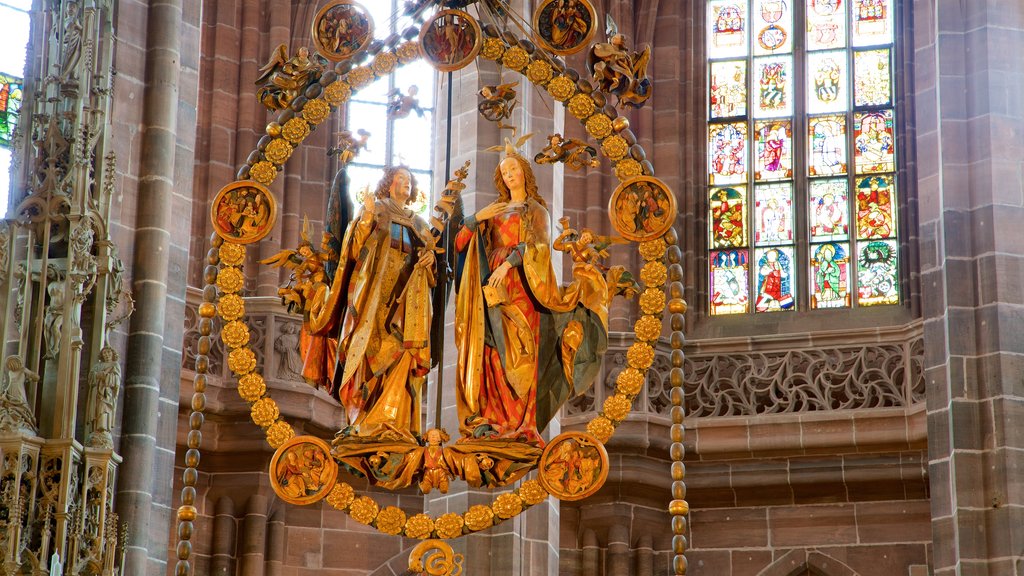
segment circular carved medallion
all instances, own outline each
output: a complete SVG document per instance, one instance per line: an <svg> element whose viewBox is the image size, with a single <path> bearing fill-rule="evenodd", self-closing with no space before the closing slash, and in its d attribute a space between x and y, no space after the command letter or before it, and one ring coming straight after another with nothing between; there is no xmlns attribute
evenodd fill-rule
<svg viewBox="0 0 1024 576"><path fill-rule="evenodd" d="M597 14L589 0L543 0L534 12L534 36L543 47L557 54L568 55L578 52L588 46L597 28Z"/></svg>
<svg viewBox="0 0 1024 576"><path fill-rule="evenodd" d="M241 244L245 244L259 241L269 234L276 220L277 208L276 200L266 187L254 181L236 181L226 186L219 191L211 206L211 216L214 229L225 241Z"/></svg>
<svg viewBox="0 0 1024 576"><path fill-rule="evenodd" d="M436 69L445 72L461 69L472 62L480 50L482 42L482 32L478 22L469 14L461 10L447 9L439 12L424 23L419 37L424 58Z"/></svg>
<svg viewBox="0 0 1024 576"><path fill-rule="evenodd" d="M373 38L373 21L367 9L352 0L332 0L319 10L313 20L311 33L316 50L327 59L336 62L347 60L367 47Z"/></svg>
<svg viewBox="0 0 1024 576"><path fill-rule="evenodd" d="M620 184L613 193L609 205L611 223L618 233L631 241L644 242L658 238L670 228L676 216L676 201L668 187L658 179L648 176L638 176Z"/></svg>
<svg viewBox="0 0 1024 576"><path fill-rule="evenodd" d="M271 460L269 472L272 487L279 498L289 503L300 505L312 504L326 497L334 486L338 476L338 465L330 455L330 448L326 442L316 437L306 435L295 437L279 447Z"/></svg>
<svg viewBox="0 0 1024 576"><path fill-rule="evenodd" d="M568 432L559 435L548 444L541 456L538 472L538 478L545 489L560 500L574 501L586 498L601 488L606 481L609 469L608 455L603 445L591 435L580 432Z"/></svg>

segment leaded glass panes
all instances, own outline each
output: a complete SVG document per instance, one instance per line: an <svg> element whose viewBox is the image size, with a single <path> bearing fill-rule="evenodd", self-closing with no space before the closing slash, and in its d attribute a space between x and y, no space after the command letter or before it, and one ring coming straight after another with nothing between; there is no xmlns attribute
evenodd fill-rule
<svg viewBox="0 0 1024 576"><path fill-rule="evenodd" d="M891 86L890 49L854 51L855 106L886 106L891 104Z"/></svg>
<svg viewBox="0 0 1024 576"><path fill-rule="evenodd" d="M710 303L712 315L746 313L748 309L749 296L748 275L748 251L745 249L733 250L713 251L710 256L710 280L711 292Z"/></svg>
<svg viewBox="0 0 1024 576"><path fill-rule="evenodd" d="M781 247L756 249L757 283L755 307L756 312L767 312L789 310L793 309L795 305L795 294L793 260L794 254L792 248Z"/></svg>
<svg viewBox="0 0 1024 576"><path fill-rule="evenodd" d="M755 79L754 117L759 118L768 118L792 115L794 107L793 78L793 60L791 56L774 56L754 59Z"/></svg>
<svg viewBox="0 0 1024 576"><path fill-rule="evenodd" d="M747 122L735 122L726 124L714 124L709 126L709 183L716 184L744 183L747 179Z"/></svg>
<svg viewBox="0 0 1024 576"><path fill-rule="evenodd" d="M845 174L847 170L847 160L846 115L830 115L821 117L812 117L808 119L808 152L809 156L808 173L812 176L824 176Z"/></svg>
<svg viewBox="0 0 1024 576"><path fill-rule="evenodd" d="M811 246L811 307L816 309L848 307L850 303L850 296L848 288L849 262L847 245L833 242Z"/></svg>
<svg viewBox="0 0 1024 576"><path fill-rule="evenodd" d="M756 157L755 162L755 181L787 179L791 178L793 173L793 162L792 147L793 143L792 124L791 120L772 120L755 122Z"/></svg>
<svg viewBox="0 0 1024 576"><path fill-rule="evenodd" d="M793 25L792 0L755 0L752 16L754 40L753 45L754 54L758 55L791 52L793 43Z"/></svg>
<svg viewBox="0 0 1024 576"><path fill-rule="evenodd" d="M807 32L806 43L808 50L813 50L841 48L846 46L845 4L843 0L807 0L806 9Z"/></svg>
<svg viewBox="0 0 1024 576"><path fill-rule="evenodd" d="M708 48L708 54L710 58L734 57L747 55L748 7L746 0L710 0L708 14L709 21Z"/></svg>
<svg viewBox="0 0 1024 576"><path fill-rule="evenodd" d="M899 302L899 297L897 277L898 269L898 247L895 240L878 240L860 244L858 258L858 304L864 306L887 304L895 304Z"/></svg>
<svg viewBox="0 0 1024 576"><path fill-rule="evenodd" d="M711 236L710 240L712 248L720 248L741 247L747 244L746 224L747 220L746 197L746 190L743 186L735 188L722 188L713 190L710 195Z"/></svg>
<svg viewBox="0 0 1024 576"><path fill-rule="evenodd" d="M847 64L845 51L829 51L809 54L807 58L807 111L812 114L830 112L840 112L846 110L848 106Z"/></svg>
<svg viewBox="0 0 1024 576"><path fill-rule="evenodd" d="M854 0L853 9L852 44L856 46L866 46L891 44L893 36L893 5L891 0Z"/></svg>
<svg viewBox="0 0 1024 576"><path fill-rule="evenodd" d="M897 99L894 93L894 0L708 0L708 171L709 307L712 315L763 313L797 309L825 309L898 303L896 141Z"/></svg>
<svg viewBox="0 0 1024 576"><path fill-rule="evenodd" d="M19 118L23 92L21 79L7 74L0 73L0 147L10 148L14 132Z"/></svg>
<svg viewBox="0 0 1024 576"><path fill-rule="evenodd" d="M884 110L879 112L859 113L854 114L854 138L855 166L857 174L889 172L895 171L894 135L893 126L893 110Z"/></svg>
<svg viewBox="0 0 1024 576"><path fill-rule="evenodd" d="M755 244L759 246L768 245L788 244L792 243L794 237L793 226L793 202L792 185L788 183L759 184L755 190Z"/></svg>
<svg viewBox="0 0 1024 576"><path fill-rule="evenodd" d="M711 64L710 89L710 117L714 119L721 118L727 118L746 115L747 97L747 76L746 72L747 64L746 59L737 61L729 61L715 62Z"/></svg>

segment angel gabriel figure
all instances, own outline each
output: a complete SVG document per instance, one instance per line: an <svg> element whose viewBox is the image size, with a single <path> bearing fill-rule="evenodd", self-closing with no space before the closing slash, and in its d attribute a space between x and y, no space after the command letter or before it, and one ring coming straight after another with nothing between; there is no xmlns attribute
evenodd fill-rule
<svg viewBox="0 0 1024 576"><path fill-rule="evenodd" d="M626 37L618 32L618 26L608 14L606 33L609 41L605 43L595 43L591 49L586 64L600 90L617 95L619 107L641 108L651 96L653 87L647 75L647 68L651 54L651 48L648 43L641 52L629 51Z"/></svg>
<svg viewBox="0 0 1024 576"><path fill-rule="evenodd" d="M295 98L302 94L306 87L319 79L323 71L323 66L310 58L307 47L300 47L295 55L289 58L286 44L280 44L274 51L270 59L259 71L259 76L254 84L260 86L257 92L257 99L270 111L286 109Z"/></svg>

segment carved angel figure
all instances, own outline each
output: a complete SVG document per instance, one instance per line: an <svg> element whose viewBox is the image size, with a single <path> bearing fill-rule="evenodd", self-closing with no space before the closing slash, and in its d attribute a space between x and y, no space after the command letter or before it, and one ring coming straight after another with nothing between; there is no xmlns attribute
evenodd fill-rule
<svg viewBox="0 0 1024 576"><path fill-rule="evenodd" d="M647 75L647 68L651 54L650 45L646 45L642 51L638 52L628 50L626 37L618 32L614 21L609 17L607 30L609 41L605 43L597 43L592 47L588 56L587 64L596 84L601 90L617 95L619 107L641 108L652 95L652 84Z"/></svg>
<svg viewBox="0 0 1024 576"><path fill-rule="evenodd" d="M570 255L574 262L590 264L599 266L599 262L609 257L608 248L614 244L626 244L626 240L618 237L598 235L588 228L578 231L570 226L568 218L562 217L559 222L563 230L553 243L554 249Z"/></svg>
<svg viewBox="0 0 1024 576"><path fill-rule="evenodd" d="M338 142L335 146L329 147L327 152L328 156L338 155L339 162L343 167L350 163L362 150L367 150L368 139L371 134L367 131L363 129L357 130L358 138L354 137L351 131L345 130L339 133Z"/></svg>
<svg viewBox="0 0 1024 576"><path fill-rule="evenodd" d="M581 169L585 166L598 167L600 163L597 157L596 149L588 145L585 141L574 138L564 139L559 133L548 136L548 145L533 158L537 164L549 164L561 162L574 171Z"/></svg>
<svg viewBox="0 0 1024 576"><path fill-rule="evenodd" d="M5 361L5 373L0 381L0 431L17 432L21 430L35 432L35 418L27 399L26 384L38 382L40 376L26 368L20 356L11 354Z"/></svg>
<svg viewBox="0 0 1024 576"><path fill-rule="evenodd" d="M514 82L505 84L484 86L478 93L482 99L478 106L478 110L483 117L489 121L498 122L510 118L517 104L517 94L515 88L519 82Z"/></svg>
<svg viewBox="0 0 1024 576"><path fill-rule="evenodd" d="M432 428L425 435L426 445L423 453L422 476L419 482L419 486L423 494L429 494L435 487L441 494L448 494L450 479L454 476L445 458L445 450L442 443L449 441L449 435L442 429Z"/></svg>
<svg viewBox="0 0 1024 576"><path fill-rule="evenodd" d="M289 312L300 311L308 313L316 290L326 282L324 263L332 256L328 253L316 250L310 241L308 218L304 218L300 245L295 249L285 249L275 255L259 262L277 268L286 268L292 271L287 285L278 289L278 293Z"/></svg>
<svg viewBox="0 0 1024 576"><path fill-rule="evenodd" d="M281 44L276 48L268 62L259 71L259 77L254 84L261 86L257 92L257 99L270 111L285 109L313 82L318 80L324 68L318 63L310 59L308 48L300 47L295 55L289 58L286 44Z"/></svg>
<svg viewBox="0 0 1024 576"><path fill-rule="evenodd" d="M408 117L414 110L419 117L423 117L424 112L420 105L417 97L419 88L415 85L411 85L404 96L398 88L394 88L388 95L388 103L386 112L389 117L395 119L400 119Z"/></svg>

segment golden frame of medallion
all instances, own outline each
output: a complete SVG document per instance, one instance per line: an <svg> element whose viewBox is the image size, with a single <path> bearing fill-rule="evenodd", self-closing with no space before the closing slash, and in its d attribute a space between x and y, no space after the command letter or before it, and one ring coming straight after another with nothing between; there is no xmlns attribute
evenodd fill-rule
<svg viewBox="0 0 1024 576"><path fill-rule="evenodd" d="M537 469L537 477L543 488L558 499L565 501L575 501L585 499L599 490L606 483L610 466L607 451L603 444L591 435L583 432L567 432L558 435L548 443L538 462ZM562 490L560 486L550 482L545 473L547 466L551 463L555 449L562 446L567 441L575 441L578 447L588 447L597 450L600 470L596 478L584 489L578 492L569 493Z"/></svg>
<svg viewBox="0 0 1024 576"><path fill-rule="evenodd" d="M533 21L533 38L544 48L558 55L567 56L580 52L588 46L592 40L596 32L598 25L598 19L596 10L593 5L589 0L575 0L576 2L585 6L589 14L591 23L590 29L576 47L569 49L561 49L556 47L541 36L540 18L543 10L549 6L562 0L543 0L534 12Z"/></svg>
<svg viewBox="0 0 1024 576"><path fill-rule="evenodd" d="M446 9L438 12L422 25L418 39L420 45L422 57L434 68L442 72L451 72L465 67L474 62L481 49L483 41L483 32L477 20L471 15L463 10L453 9ZM473 46L468 54L460 60L450 63L437 62L427 50L424 41L425 36L438 20L450 16L457 16L468 22L475 36Z"/></svg>
<svg viewBox="0 0 1024 576"><path fill-rule="evenodd" d="M313 41L315 50L321 55L332 62L340 62L350 59L367 48L374 38L374 21L368 9L353 0L331 0L317 12L311 23L311 37ZM344 4L362 12L366 19L368 24L366 36L355 50L341 56L335 51L328 49L324 44L317 30L319 22L326 16L329 11Z"/></svg>
<svg viewBox="0 0 1024 576"><path fill-rule="evenodd" d="M276 495L282 500L289 503L299 505L307 505L315 503L328 496L336 483L340 467L331 455L331 449L326 441L311 435L295 436L283 444L276 450L270 462L269 469L270 483ZM294 448L303 444L310 444L322 451L326 458L323 474L318 492L313 495L298 497L287 494L279 480L277 469L280 459Z"/></svg>
<svg viewBox="0 0 1024 576"><path fill-rule="evenodd" d="M613 228L621 235L627 239L636 242L646 242L657 238L665 234L671 227L677 215L677 205L676 200L668 186L658 179L651 176L637 176L619 184L614 191L609 201L609 215ZM662 192L668 200L668 213L661 216L661 221L656 228L640 233L634 230L630 230L622 226L619 220L622 216L616 207L621 197L627 190L640 183L646 183L650 186Z"/></svg>
<svg viewBox="0 0 1024 576"><path fill-rule="evenodd" d="M277 203L276 199L266 186L251 180L239 180L224 186L217 194L210 208L211 221L215 232L226 241L241 244L247 244L257 242L269 235L277 221ZM225 229L218 219L219 213L222 202L230 192L245 188L255 189L266 198L269 209L266 219L267 224L261 232L247 236L236 234L234 230Z"/></svg>

